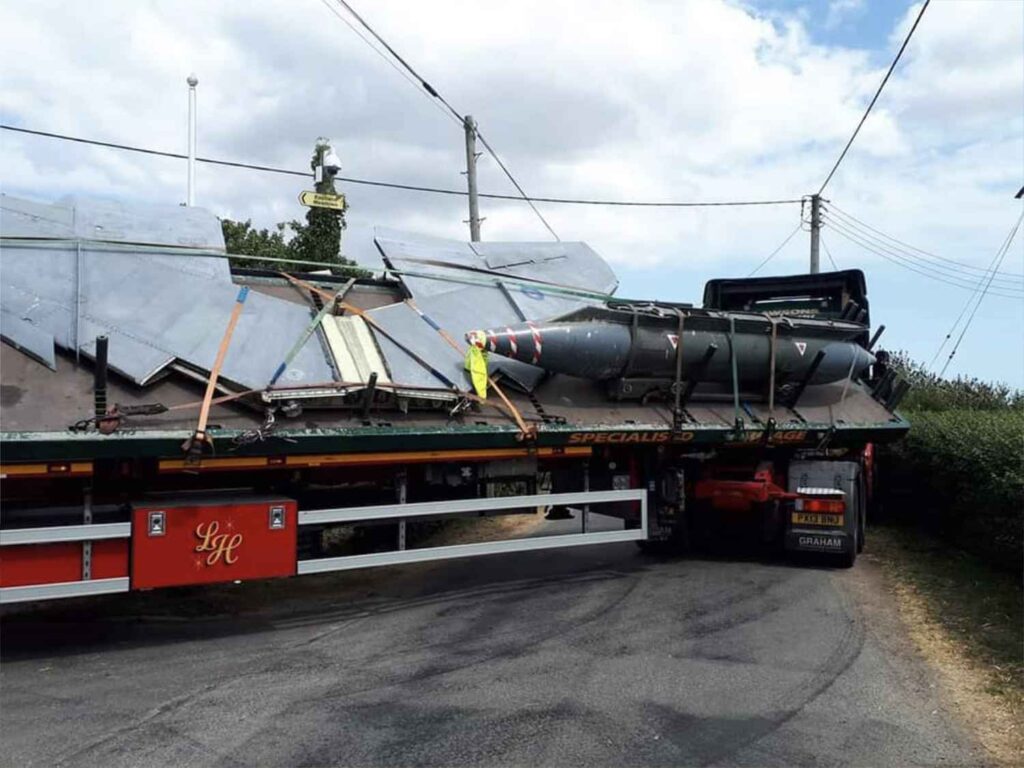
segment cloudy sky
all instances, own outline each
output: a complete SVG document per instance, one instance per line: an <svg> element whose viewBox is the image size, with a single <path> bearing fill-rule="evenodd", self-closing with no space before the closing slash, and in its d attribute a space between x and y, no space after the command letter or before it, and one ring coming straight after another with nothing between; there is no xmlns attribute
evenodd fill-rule
<svg viewBox="0 0 1024 768"><path fill-rule="evenodd" d="M817 191L859 118L920 7L900 0L780 0L432 2L351 0L357 9L462 113L471 113L530 195L645 200L718 200L796 198ZM0 0L0 116L6 124L181 152L186 148L187 73L199 76L199 151L205 156L302 169L317 136L331 137L348 176L461 189L464 158L461 128L332 13L333 0L94 0L88 3ZM862 268L867 274L874 321L888 326L884 343L928 363L970 297L974 284L1022 211L1014 195L1024 182L1024 3L1019 0L933 0L892 80L825 194L832 208L822 239L839 268ZM699 302L706 278L747 275L798 226L801 207L630 209L547 205L540 208L563 240L585 240L615 265L623 296ZM185 197L185 163L19 135L0 131L0 183L6 193L44 200L75 194L176 203ZM1024 233L1020 235L986 297L949 371L1024 385ZM372 226L383 225L449 237L466 237L464 200L349 185L350 215L344 250L361 261L373 262ZM199 166L197 203L224 217L249 218L261 226L300 216L298 178ZM484 239L542 240L551 237L526 205L484 201ZM759 274L793 273L807 269L808 235L800 231ZM492 160L480 163L481 191L514 192ZM874 239L865 224L930 255Z"/></svg>

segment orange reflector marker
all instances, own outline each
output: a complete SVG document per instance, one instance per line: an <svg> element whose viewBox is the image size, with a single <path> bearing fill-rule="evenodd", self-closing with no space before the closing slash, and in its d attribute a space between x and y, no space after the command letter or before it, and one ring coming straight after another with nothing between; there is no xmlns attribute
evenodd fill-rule
<svg viewBox="0 0 1024 768"><path fill-rule="evenodd" d="M199 471L226 471L248 469L321 467L342 466L362 466L436 462L441 461L486 461L500 459L525 457L532 455L543 458L591 456L592 452L591 446L584 447L471 449L439 451L420 451L298 455L283 457L241 457L204 459ZM185 461L180 459L166 459L159 462L160 473L184 471L186 467ZM187 467L191 471L196 471L196 467Z"/></svg>
<svg viewBox="0 0 1024 768"><path fill-rule="evenodd" d="M79 462L71 461L67 462L37 463L33 464L8 464L0 465L0 479L17 478L36 478L60 476L90 476L93 472L93 462Z"/></svg>

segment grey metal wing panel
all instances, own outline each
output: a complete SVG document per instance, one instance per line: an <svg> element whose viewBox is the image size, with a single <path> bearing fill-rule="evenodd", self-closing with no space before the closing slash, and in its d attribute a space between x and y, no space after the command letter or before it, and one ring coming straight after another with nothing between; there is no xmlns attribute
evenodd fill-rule
<svg viewBox="0 0 1024 768"><path fill-rule="evenodd" d="M30 249L27 254L16 247L5 244L0 252L0 305L7 311L29 321L53 335L58 345L67 346L73 343L73 320L69 309L74 305L73 255L67 246L50 249Z"/></svg>
<svg viewBox="0 0 1024 768"><path fill-rule="evenodd" d="M44 364L52 370L56 370L54 339L52 334L5 310L0 309L0 338L26 354Z"/></svg>
<svg viewBox="0 0 1024 768"><path fill-rule="evenodd" d="M23 247L6 242L0 254L0 307L52 334L57 344L71 350L89 343L102 332L111 338L110 363L115 369L142 385L175 358L203 371L211 368L238 290L225 270L221 275L202 269L204 264L218 260L160 254L154 257L145 247L115 250L102 246L81 247L69 242ZM225 379L249 389L263 388L312 319L310 310L302 305L260 294L252 294L237 328L222 373ZM333 381L333 371L315 334L307 341L284 374L283 380L301 384Z"/></svg>
<svg viewBox="0 0 1024 768"><path fill-rule="evenodd" d="M470 287L462 289L452 296L429 297L415 302L416 306L454 337L460 345L465 343L464 334L480 328L481 318L492 319L495 324L516 324L523 321L499 288Z"/></svg>
<svg viewBox="0 0 1024 768"><path fill-rule="evenodd" d="M146 254L106 253L85 260L82 272L86 300L83 315L98 324L132 337L206 372L212 367L239 289L229 280L214 280L192 268L191 260L164 256L154 259ZM231 341L221 374L226 379L250 390L264 387L312 319L311 311L302 305L261 294L250 293ZM282 378L293 383L319 383L332 381L335 376L316 337L306 342ZM102 259L102 268L96 268L97 259Z"/></svg>
<svg viewBox="0 0 1024 768"><path fill-rule="evenodd" d="M111 369L140 385L147 385L175 360L175 356L116 329L100 326L85 320L81 322L81 334L83 341L79 348L81 353L90 360L95 358L96 337L106 335L108 339L108 364Z"/></svg>
<svg viewBox="0 0 1024 768"><path fill-rule="evenodd" d="M147 254L147 258L154 263L162 264L181 272L189 272L201 278L225 281L231 281L230 264L226 258L214 256L193 256L183 252L171 253L163 253L151 252Z"/></svg>
<svg viewBox="0 0 1024 768"><path fill-rule="evenodd" d="M75 236L86 240L119 241L129 243L211 249L224 252L224 241L220 221L215 215L202 208L173 205L128 203L75 197L61 199L59 204L73 208Z"/></svg>
<svg viewBox="0 0 1024 768"><path fill-rule="evenodd" d="M75 236L73 206L66 204L48 204L31 201L0 193L0 237L34 237L71 238Z"/></svg>
<svg viewBox="0 0 1024 768"><path fill-rule="evenodd" d="M418 260L426 262L436 262L466 266L483 266L482 260L467 242L433 237L378 227L374 231L376 245L386 263L393 260Z"/></svg>
<svg viewBox="0 0 1024 768"><path fill-rule="evenodd" d="M513 283L505 283L507 288L507 298L514 303L519 313L524 319L539 321L553 319L576 310L585 305L598 303L597 299L592 300L538 289L532 286Z"/></svg>
<svg viewBox="0 0 1024 768"><path fill-rule="evenodd" d="M176 355L161 343L160 333L149 334L134 321L140 317L146 319L150 292L136 283L136 271L146 256L125 253L99 254L85 250L79 252L73 244L61 243L42 248L35 247L21 250L11 245L5 245L2 260L3 279L0 283L0 304L5 310L18 313L53 335L59 346L72 351L77 347L91 357L96 335L107 335L110 340L109 362L112 368L141 385L146 383L164 367L174 360ZM76 280L80 285L80 292L75 290ZM76 303L78 316L75 321Z"/></svg>
<svg viewBox="0 0 1024 768"><path fill-rule="evenodd" d="M208 249L223 252L224 242L220 220L206 209L186 206L130 203L73 197L66 197L54 203L40 203L4 194L0 196L0 233L3 237L73 239Z"/></svg>
<svg viewBox="0 0 1024 768"><path fill-rule="evenodd" d="M392 261L393 271L406 288L411 296L418 299L434 296L449 295L459 290L467 284L487 282L486 275L482 279L469 273L461 273L448 269L442 269L402 260Z"/></svg>
<svg viewBox="0 0 1024 768"><path fill-rule="evenodd" d="M602 294L611 294L618 288L618 280L608 264L586 244L581 242L560 243L564 257L535 258L531 263L511 264L499 271L507 274ZM536 247L543 253L547 244L523 244L528 252Z"/></svg>
<svg viewBox="0 0 1024 768"><path fill-rule="evenodd" d="M550 258L565 258L565 248L563 243L520 243L498 242L476 242L469 245L478 254L485 265L491 269L500 269L515 265L532 263Z"/></svg>
<svg viewBox="0 0 1024 768"><path fill-rule="evenodd" d="M485 281L503 274L591 292L610 294L617 286L617 279L607 263L584 243L467 243L391 233L387 236L378 233L376 242L387 266L395 272L415 298L451 291L444 284L445 277L457 282Z"/></svg>
<svg viewBox="0 0 1024 768"><path fill-rule="evenodd" d="M257 389L267 386L275 371L313 320L313 313L306 306L258 293L250 293L237 325L222 371L223 377L250 389ZM314 384L334 381L335 374L318 336L315 332L308 339L286 369L279 382L283 384ZM194 358L203 369L211 368L238 289L231 285L228 291L217 298L216 303L224 310L209 320L216 332L197 335L203 342L190 351L190 360Z"/></svg>
<svg viewBox="0 0 1024 768"><path fill-rule="evenodd" d="M400 385L443 388L447 385L429 370L433 368L447 380L464 390L470 386L464 367L464 356L447 343L440 334L425 321L408 305L401 303L370 310L367 315L384 330L383 334L374 328L374 335L386 360L393 382ZM410 350L427 365L422 364L404 350Z"/></svg>

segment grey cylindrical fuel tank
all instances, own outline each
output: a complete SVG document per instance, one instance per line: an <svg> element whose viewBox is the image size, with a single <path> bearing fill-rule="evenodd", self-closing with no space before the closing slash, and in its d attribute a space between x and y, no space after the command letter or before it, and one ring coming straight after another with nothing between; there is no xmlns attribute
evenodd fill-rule
<svg viewBox="0 0 1024 768"><path fill-rule="evenodd" d="M642 318L637 325L589 320L517 325L505 328L470 332L466 340L496 354L536 365L549 371L595 380L607 380L627 377L674 378L679 333L665 322L647 323ZM742 384L766 383L770 374L771 334L763 330L729 333L729 317L718 317L724 330L684 329L682 336L682 379L725 383L732 382L732 353L736 358L737 379ZM775 343L775 378L777 384L799 380L805 375L819 351L826 352L809 383L820 384L844 379L852 373L857 378L875 359L860 344L843 339L851 333L823 333L821 326L803 336L798 328L787 326L786 333L777 335Z"/></svg>

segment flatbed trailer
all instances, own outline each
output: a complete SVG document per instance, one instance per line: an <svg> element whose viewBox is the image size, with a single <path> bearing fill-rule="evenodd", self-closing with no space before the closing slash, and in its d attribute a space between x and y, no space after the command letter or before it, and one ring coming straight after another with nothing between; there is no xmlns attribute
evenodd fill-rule
<svg viewBox="0 0 1024 768"><path fill-rule="evenodd" d="M169 378L142 390L111 377L107 399L129 408L155 402L176 409L157 415L127 416L114 434L69 429L90 414L94 399L92 366L60 355L55 373L5 344L0 350L3 375L2 488L3 510L0 531L0 601L13 602L215 581L273 577L420 560L624 540L684 544L695 528L727 518L795 551L823 551L850 565L862 543L871 472L871 445L900 438L909 425L857 383L809 387L793 407L743 400L739 426L732 402L689 402L683 423L674 423L671 402L613 402L592 382L555 375L530 396L512 391L507 394L533 430L527 441L513 421L495 409L474 409L450 417L447 411L305 410L261 435L262 414L231 403L213 407L211 419L215 450L194 467L182 455L182 444L190 436L202 390L197 382ZM432 518L532 511L539 507L584 509L624 520L623 531L577 534L436 548L405 548L403 524ZM392 532L393 549L331 558L321 545L326 529L357 523ZM368 306L396 288L371 282L350 292L348 300ZM197 566L210 544L228 530L217 561ZM253 281L255 290L285 290L264 276Z"/></svg>
<svg viewBox="0 0 1024 768"><path fill-rule="evenodd" d="M680 408L672 397L614 398L602 383L555 373L526 392L506 385L502 408L478 399L402 402L373 387L340 406L330 392L267 403L266 393L219 394L210 411L211 448L197 460L182 449L194 432L205 380L184 370L141 387L123 377L107 376L100 392L93 360L64 351L49 366L5 343L0 346L0 503L0 602L11 603L182 585L290 576L389 564L632 540L649 549L684 547L715 530L775 543L789 552L819 552L850 566L861 548L873 481L873 445L899 439L909 426L893 409L901 391L881 369L864 378L800 386L786 398L697 386ZM852 273L710 282L705 309L838 318L859 307L865 346L871 346L863 274ZM309 306L317 291L343 290L348 313L397 304L408 298L401 279L346 279L312 273L289 279L277 273L237 268L232 280L255 291ZM498 514L544 514L546 520L576 520L557 535L426 547L416 533L428 521Z"/></svg>

